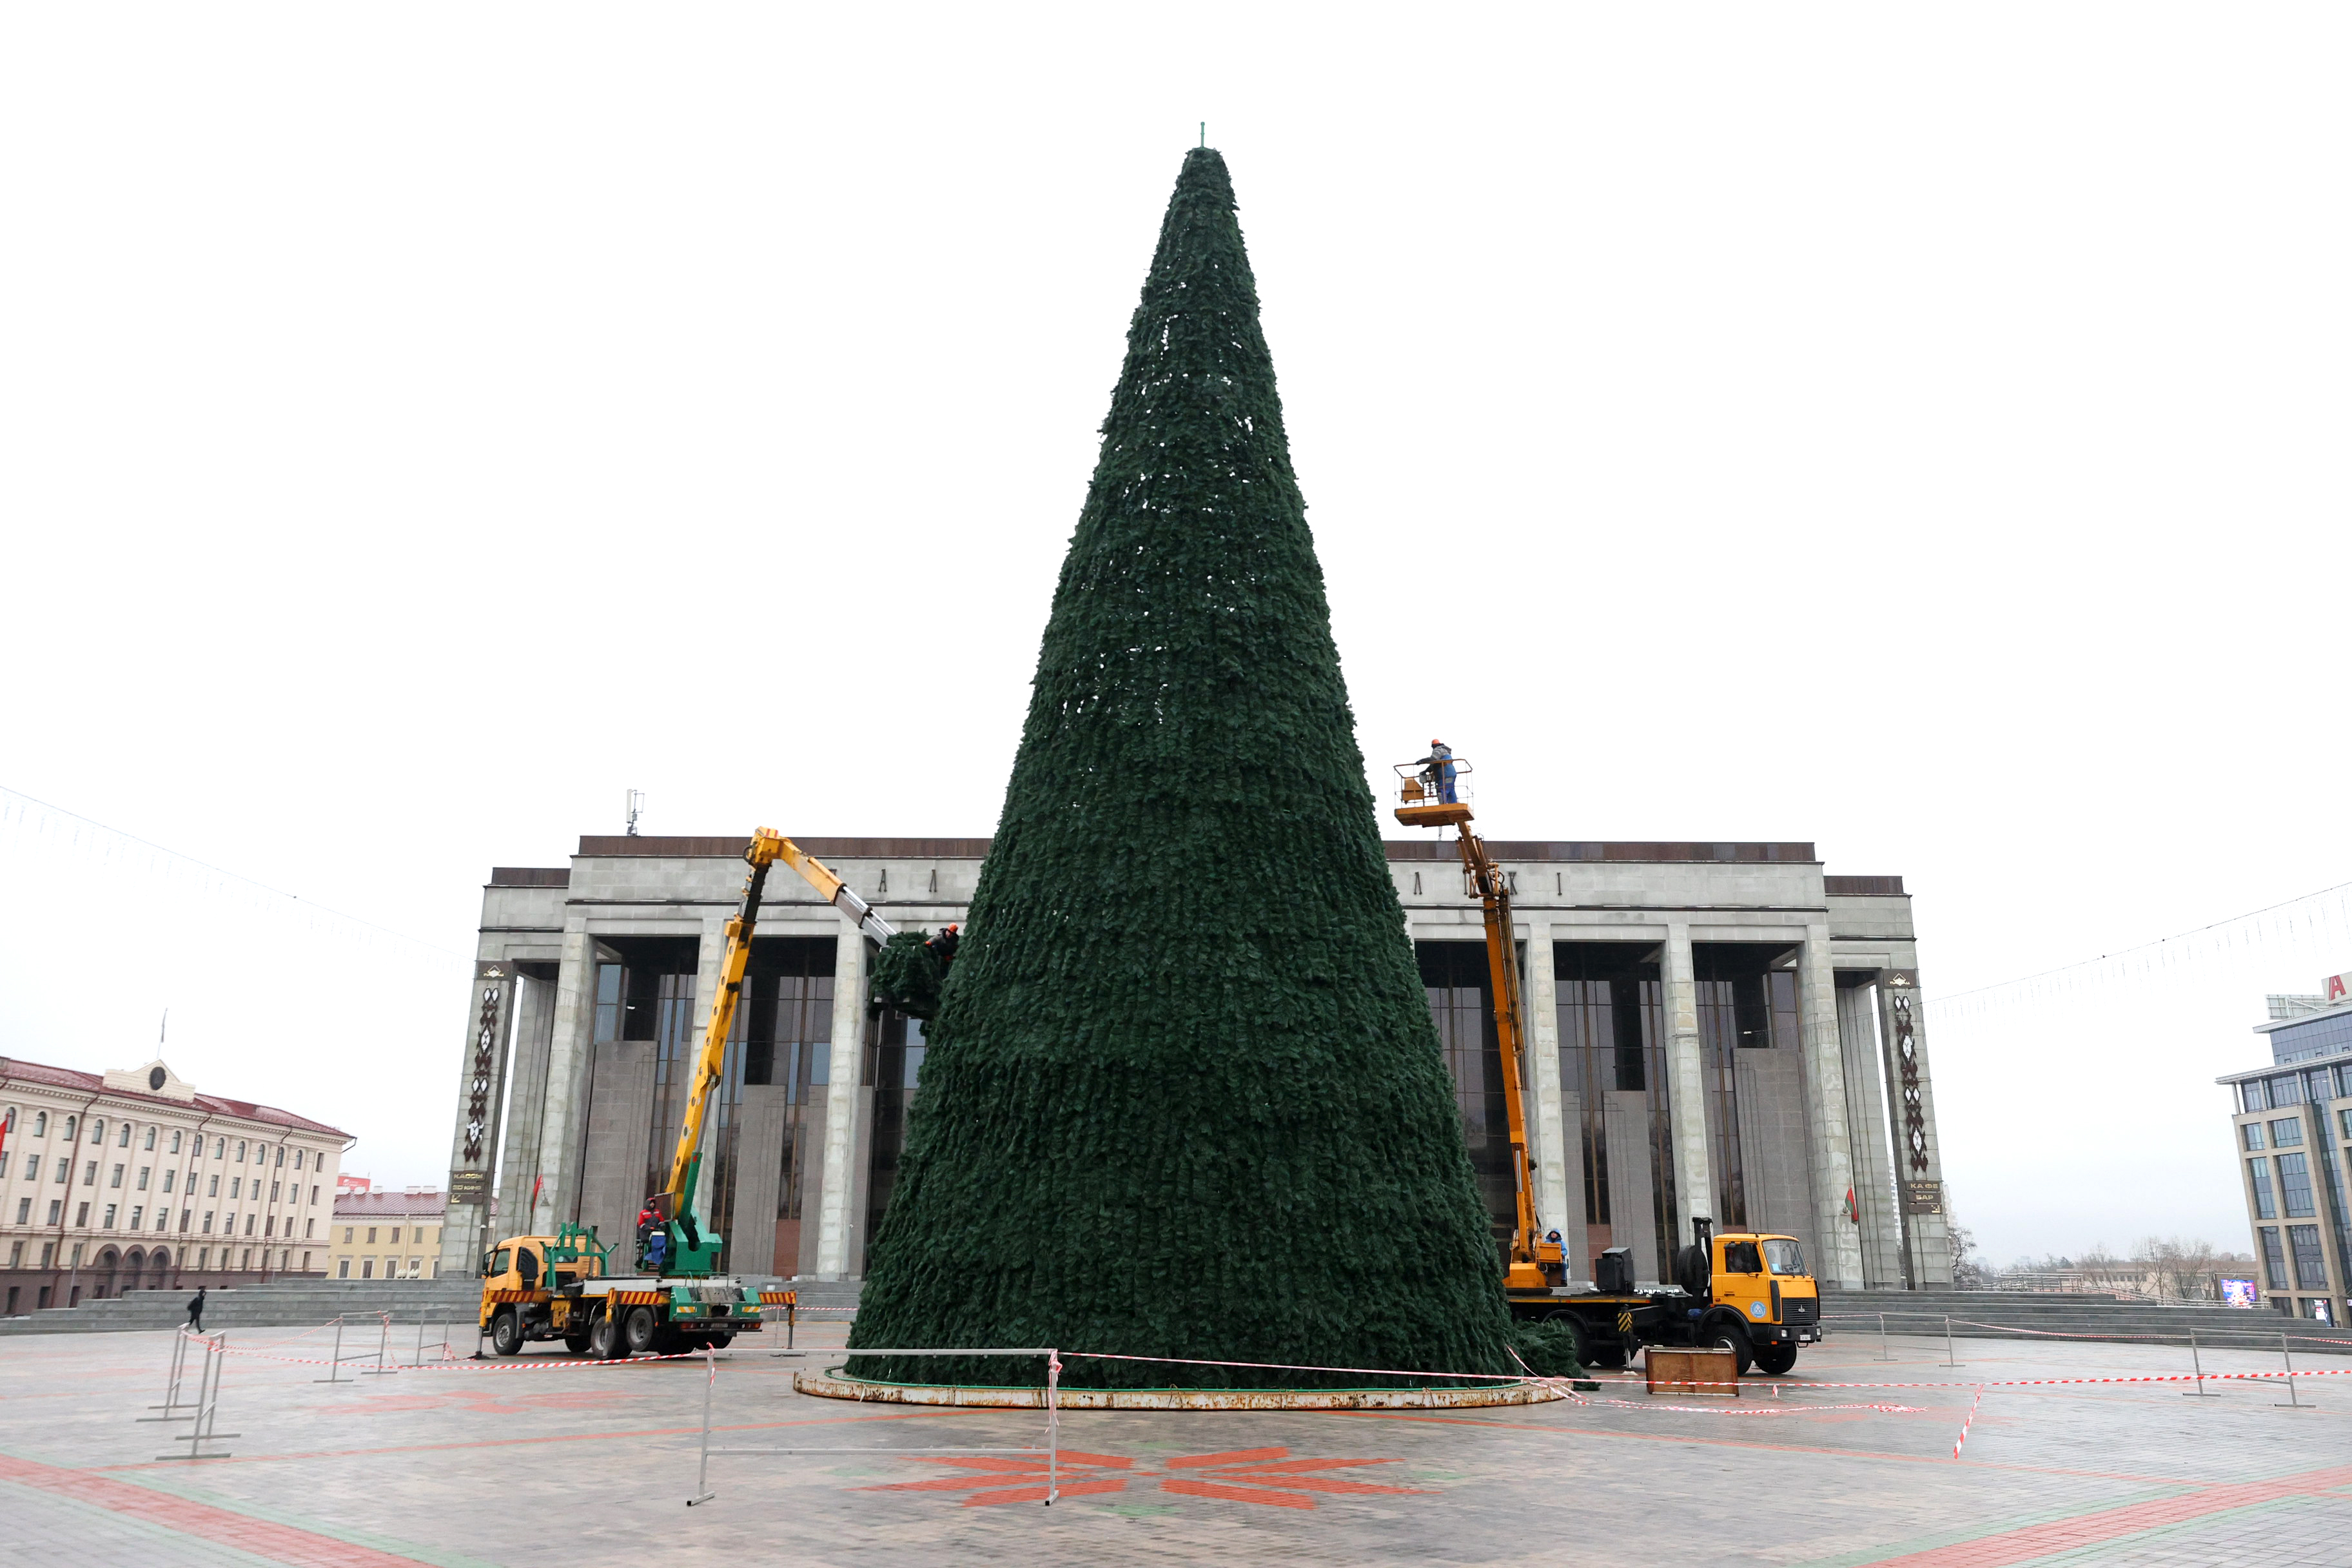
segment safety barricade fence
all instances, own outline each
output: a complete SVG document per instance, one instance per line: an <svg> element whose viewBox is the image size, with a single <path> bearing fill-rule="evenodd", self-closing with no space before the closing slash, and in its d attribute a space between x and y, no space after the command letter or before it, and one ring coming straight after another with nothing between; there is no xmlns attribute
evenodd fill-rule
<svg viewBox="0 0 2352 1568"><path fill-rule="evenodd" d="M712 1501L716 1496L707 1482L710 1455L814 1455L886 1454L908 1456L1003 1456L1045 1454L1046 1460L1046 1484L1039 1500L1049 1507L1058 1497L1058 1384L1063 1367L1057 1352L1050 1348L896 1349L859 1347L845 1353L860 1357L945 1356L1045 1358L1045 1373L1044 1401L1046 1431L1045 1447L710 1447L712 1402L718 1362L714 1353L704 1352L708 1363L696 1493L687 1500L689 1508Z"/></svg>
<svg viewBox="0 0 2352 1568"><path fill-rule="evenodd" d="M1954 1330L1961 1327L1994 1330L2001 1334L2088 1342L2180 1343L2189 1349L2197 1388L2183 1396L2213 1397L2203 1387L2201 1352L2206 1348L2268 1351L2274 1341L2282 1356L2290 1398L2284 1408L2302 1408L2292 1363L2293 1345L2352 1347L2352 1340L2288 1332L2283 1330L2224 1329L2190 1325L2185 1333L2105 1333L2052 1331L1898 1310L1891 1312L1825 1315L1825 1319L1878 1320L1881 1361L1891 1361L1886 1319L1891 1316L1943 1321L1947 1350L1946 1367L1958 1368ZM2239 1346L2213 1345L2215 1339L2250 1340L2257 1343Z"/></svg>
<svg viewBox="0 0 2352 1568"><path fill-rule="evenodd" d="M715 1347L598 1361L569 1356L502 1363L439 1362L402 1365L384 1359L389 1323L385 1315L375 1355L382 1373L517 1373L600 1369L699 1358L707 1364L697 1489L688 1507L714 1500L707 1479L710 1455L817 1455L877 1453L933 1456L1045 1455L1047 1483L1039 1500L1049 1504L1058 1498L1059 1389L1065 1359L1202 1366L1266 1372L1305 1372L1450 1384L1518 1384L1549 1388L1577 1405L1671 1414L1760 1417L1861 1409L1887 1414L1922 1414L1918 1406L1876 1402L1826 1405L1781 1400L1784 1391L1803 1394L1835 1391L1969 1391L1972 1396L1951 1454L1958 1458L1985 1394L1990 1389L2119 1386L2195 1383L2189 1396L2206 1396L2206 1383L2286 1383L2289 1397L2279 1408L2316 1409L2298 1397L2298 1380L2352 1375L2352 1367L2295 1370L2287 1335L2279 1334L2283 1369L2207 1373L2195 1356L2195 1330L2190 1332L2193 1369L2186 1373L1958 1380L1894 1381L1750 1379L1718 1381L1676 1378L1677 1388L1768 1388L1774 1405L1734 1408L1679 1405L1593 1395L1609 1387L1647 1387L1641 1376L1622 1375L1580 1380L1537 1375L1525 1369L1510 1373L1442 1372L1312 1363L1284 1363L1065 1351L1053 1348L842 1348L844 1356L1043 1357L1046 1428L1044 1447L711 1447L711 1409L719 1358ZM294 1364L340 1367L340 1319L279 1342L281 1346L331 1328L337 1331L337 1350L328 1359L273 1353L274 1348L230 1348L225 1333L175 1332L164 1402L141 1421L195 1420L195 1431L175 1440L191 1443L188 1458L227 1457L203 1451L214 1438L237 1436L214 1431L222 1364L229 1355ZM191 1352L201 1355L194 1399L183 1398Z"/></svg>

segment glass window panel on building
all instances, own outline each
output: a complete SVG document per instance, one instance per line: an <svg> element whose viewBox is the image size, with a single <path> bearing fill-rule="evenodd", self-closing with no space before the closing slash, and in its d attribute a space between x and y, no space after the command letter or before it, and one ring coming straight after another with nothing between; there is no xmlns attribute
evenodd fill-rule
<svg viewBox="0 0 2352 1568"><path fill-rule="evenodd" d="M1670 1258L1675 1208L1662 984L1655 943L1555 942L1553 952L1562 1091L1577 1097L1577 1122L1570 1180L1581 1183L1588 1256L1568 1260L1571 1277L1591 1278L1597 1257L1610 1247L1635 1245L1632 1227L1644 1212L1650 1216L1651 1258ZM1642 1094L1643 1113L1633 1121L1633 1147L1612 1149L1609 1135L1609 1094ZM1634 1194L1614 1191L1612 1168L1638 1184Z"/></svg>
<svg viewBox="0 0 2352 1568"><path fill-rule="evenodd" d="M2301 1153L2283 1153L2276 1156L2281 1196L2285 1215L2290 1217L2305 1217L2315 1215L2315 1198L2306 1157Z"/></svg>
<svg viewBox="0 0 2352 1568"><path fill-rule="evenodd" d="M2274 1061L2282 1065L2352 1049L2352 1013L2338 1013L2269 1030L2269 1039Z"/></svg>
<svg viewBox="0 0 2352 1568"><path fill-rule="evenodd" d="M2296 1117L2273 1121L2269 1123L2269 1137L2273 1147L2284 1147L2301 1144L2303 1138L2301 1121Z"/></svg>
<svg viewBox="0 0 2352 1568"><path fill-rule="evenodd" d="M2329 1211L2336 1235L2339 1258L2352 1261L2352 1205L2347 1205L2342 1165L2333 1144L2323 1138L2317 1142L2316 1150L2330 1198Z"/></svg>
<svg viewBox="0 0 2352 1568"><path fill-rule="evenodd" d="M721 1090L712 1108L702 1205L713 1228L728 1240L721 1266L735 1268L740 1245L756 1233L762 1237L753 1254L770 1253L772 1271L789 1276L798 1269L809 1090L828 1080L835 942L833 938L755 938L740 1005L730 1031ZM747 1145L746 1089L782 1090L781 1123L774 1145L766 1144L768 1120L761 1121L761 1147ZM748 1178L753 1170L773 1171L777 1184L772 1213L748 1214L740 1206ZM892 1108L903 1132L904 1100Z"/></svg>
<svg viewBox="0 0 2352 1568"><path fill-rule="evenodd" d="M2248 1152L2260 1152L2266 1147L2263 1125L2259 1122L2249 1122L2242 1125L2243 1145Z"/></svg>
<svg viewBox="0 0 2352 1568"><path fill-rule="evenodd" d="M1471 1162L1499 1249L1507 1247L1517 1224L1516 1184L1510 1164L1507 1115L1503 1093L1498 1037L1493 1016L1487 963L1484 942L1416 942L1414 947L1426 997L1437 1026L1443 1056L1454 1083Z"/></svg>
<svg viewBox="0 0 2352 1568"><path fill-rule="evenodd" d="M2263 1249L2267 1288L2273 1291L2288 1289L2284 1248L2277 1226L2258 1227L2258 1236Z"/></svg>
<svg viewBox="0 0 2352 1568"><path fill-rule="evenodd" d="M2277 1217L2276 1206L2267 1158L2255 1158L2246 1162L2250 1174L2257 1217L2268 1219Z"/></svg>
<svg viewBox="0 0 2352 1568"><path fill-rule="evenodd" d="M2299 1225L2286 1226L2294 1258L2296 1286L2301 1289L2324 1289L2327 1287L2326 1267L2320 1239L2320 1228L2315 1225Z"/></svg>

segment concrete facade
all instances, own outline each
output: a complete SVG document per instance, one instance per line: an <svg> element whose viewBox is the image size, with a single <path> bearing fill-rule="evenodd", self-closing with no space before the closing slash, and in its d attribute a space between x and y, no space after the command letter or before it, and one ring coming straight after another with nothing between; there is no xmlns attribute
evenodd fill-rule
<svg viewBox="0 0 2352 1568"><path fill-rule="evenodd" d="M2347 1198L2347 1170L2352 1168L2352 973L2331 976L2315 995L2272 995L2268 1021L2254 1027L2270 1047L2273 1063L2218 1079L2231 1093L2231 1136L2253 1247L2252 1273L2266 1304L2281 1313L2342 1326L2352 1305L2352 1198Z"/></svg>
<svg viewBox="0 0 2352 1568"><path fill-rule="evenodd" d="M0 1057L0 1312L12 1316L143 1288L232 1285L292 1275L323 1276L341 1158L353 1141L340 1130L275 1108L201 1092L159 1059L101 1074Z"/></svg>
<svg viewBox="0 0 2352 1568"><path fill-rule="evenodd" d="M1827 877L1810 844L1495 842L1488 846L1512 878L1528 1020L1522 1079L1541 1220L1564 1233L1573 1278L1587 1278L1603 1236L1633 1248L1640 1278L1662 1279L1696 1216L1800 1236L1826 1282L1851 1288L1928 1288L1950 1283L1910 901L1897 877ZM587 837L569 868L496 868L485 890L477 979L467 999L442 1269L469 1272L487 1236L487 1198L541 1231L572 1220L622 1237L677 1133L662 1110L663 1051L699 1044L723 934L742 880L741 839ZM752 980L772 988L776 1024L739 1025L725 1104L707 1130L705 1207L740 1271L856 1279L896 1162L895 1132L919 1077L920 1027L870 1013L865 1004L866 942L796 878L769 881ZM966 919L987 840L806 839L802 841L896 924L930 929ZM1410 935L1416 944L1483 942L1481 915L1449 843L1423 839L1386 847ZM1594 1019L1606 1017L1617 1046L1592 1047ZM1563 966L1611 978L1566 986Z"/></svg>

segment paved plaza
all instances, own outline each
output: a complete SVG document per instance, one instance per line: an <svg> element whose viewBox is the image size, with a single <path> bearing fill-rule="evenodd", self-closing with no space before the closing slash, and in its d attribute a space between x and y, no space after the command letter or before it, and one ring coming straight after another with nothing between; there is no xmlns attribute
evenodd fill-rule
<svg viewBox="0 0 2352 1568"><path fill-rule="evenodd" d="M143 1332L0 1340L0 1516L12 1564L515 1568L556 1564L1361 1563L1691 1560L1804 1568L2049 1563L2352 1563L2352 1375L2311 1379L2294 1412L2276 1382L2209 1384L2218 1397L2187 1399L2177 1383L1988 1389L1959 1460L1951 1455L1979 1381L2185 1373L2185 1352L2117 1345L1963 1341L1950 1370L1940 1342L1846 1337L1807 1357L1783 1400L1755 1385L1738 1404L1658 1399L1608 1381L1596 1403L1453 1413L1076 1413L1063 1417L1064 1499L1040 1507L1038 1465L1019 1454L952 1458L890 1453L917 1446L1021 1448L1043 1437L1042 1414L851 1405L796 1395L790 1375L842 1342L841 1326L803 1327L808 1360L775 1358L782 1339L744 1340L719 1360L713 1399L722 1446L880 1450L711 1458L712 1502L689 1510L707 1377L698 1361L583 1366L557 1353L420 1371L321 1385L325 1368L277 1358L324 1354L325 1337L282 1329L232 1332L219 1405L224 1460L158 1461L188 1424L137 1424L162 1394L171 1336ZM2278 1356L2207 1352L2206 1370L2277 1370ZM1927 1383L1931 1388L1833 1389L1828 1382ZM2305 1363L2315 1371L2352 1371L2352 1358Z"/></svg>

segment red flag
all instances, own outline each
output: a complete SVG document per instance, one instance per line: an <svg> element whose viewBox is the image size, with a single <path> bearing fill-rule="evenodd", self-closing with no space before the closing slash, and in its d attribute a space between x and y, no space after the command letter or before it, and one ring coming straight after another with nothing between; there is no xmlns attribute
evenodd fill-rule
<svg viewBox="0 0 2352 1568"><path fill-rule="evenodd" d="M1859 1213L1854 1190L1850 1185L1845 1199L1851 1223L1859 1226Z"/></svg>

